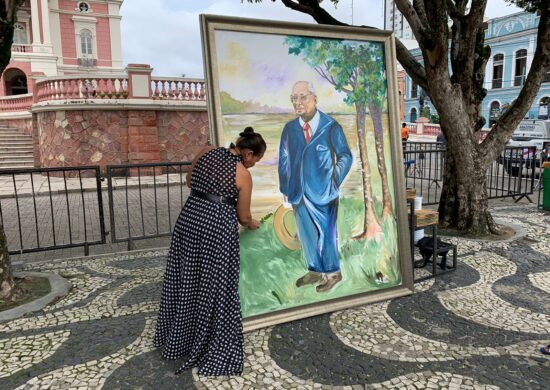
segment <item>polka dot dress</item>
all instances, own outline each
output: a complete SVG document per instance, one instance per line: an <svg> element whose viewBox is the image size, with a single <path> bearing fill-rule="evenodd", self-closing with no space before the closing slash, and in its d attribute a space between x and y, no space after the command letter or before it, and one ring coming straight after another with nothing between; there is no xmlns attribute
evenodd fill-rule
<svg viewBox="0 0 550 390"><path fill-rule="evenodd" d="M238 292L239 268L240 259L239 252L238 222L235 207L194 197L189 197L176 222L168 255L154 343L157 347L163 346L162 357L175 360L186 355L188 361L175 373L197 366L199 374L210 376L240 374L243 368L243 342L241 310ZM217 148L208 152L198 160L191 177L191 188L212 194L237 198L238 193L235 182L237 163L242 159L225 148Z"/></svg>

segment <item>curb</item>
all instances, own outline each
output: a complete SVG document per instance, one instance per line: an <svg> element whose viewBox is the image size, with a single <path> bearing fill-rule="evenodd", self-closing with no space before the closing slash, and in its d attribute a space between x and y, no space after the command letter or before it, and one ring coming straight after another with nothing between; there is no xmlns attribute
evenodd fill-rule
<svg viewBox="0 0 550 390"><path fill-rule="evenodd" d="M62 297L67 295L72 286L72 284L64 278L57 274L53 273L35 272L26 271L22 272L14 272L14 276L19 277L24 277L28 276L33 277L46 277L50 283L51 291L47 295L30 302L8 310L0 312L0 322L8 321L42 309L57 298Z"/></svg>
<svg viewBox="0 0 550 390"><path fill-rule="evenodd" d="M458 238L463 239L469 241L481 242L504 243L512 242L523 238L528 235L528 231L520 225L507 222L499 218L494 218L495 222L500 225L505 225L510 227L516 232L513 236L507 239L492 240L488 239L484 239L460 237L443 235L438 233L438 236L445 237L454 238Z"/></svg>

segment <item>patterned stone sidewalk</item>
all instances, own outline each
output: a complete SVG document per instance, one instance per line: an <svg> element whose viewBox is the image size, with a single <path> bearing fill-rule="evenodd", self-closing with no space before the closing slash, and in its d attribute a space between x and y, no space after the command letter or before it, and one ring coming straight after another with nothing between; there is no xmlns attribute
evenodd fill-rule
<svg viewBox="0 0 550 390"><path fill-rule="evenodd" d="M337 312L247 333L245 337L245 372L239 377L206 378L190 370L177 377L173 373L180 363L161 360L159 352L152 347L152 339L163 271L165 251L150 251L93 258L86 258L28 265L24 269L55 271L69 279L74 286L69 295L38 313L0 324L0 389L67 389L71 388L102 389L349 389L550 389L550 358L537 352L539 347L550 342L550 216L540 213L533 206L514 206L494 209L495 216L526 231L527 236L510 242L487 242L452 239L459 244L459 270L416 285L416 294L407 297Z"/></svg>

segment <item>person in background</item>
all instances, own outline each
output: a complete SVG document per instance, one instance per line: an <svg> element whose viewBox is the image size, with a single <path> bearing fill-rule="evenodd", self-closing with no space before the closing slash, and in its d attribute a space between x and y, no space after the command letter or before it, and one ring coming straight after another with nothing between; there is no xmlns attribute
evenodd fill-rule
<svg viewBox="0 0 550 390"><path fill-rule="evenodd" d="M176 373L197 366L199 374L211 376L242 374L244 354L243 349L242 318L238 288L240 266L239 229L238 223L251 230L259 229L260 223L251 216L252 177L248 169L254 166L264 155L266 144L261 135L248 126L230 148L207 146L197 155L185 180L191 191L175 225L169 250L154 341L155 347L162 347L162 358L175 359L186 356L186 362Z"/></svg>
<svg viewBox="0 0 550 390"><path fill-rule="evenodd" d="M401 136L402 142L407 142L409 137L409 130L405 122L402 123L401 132Z"/></svg>
<svg viewBox="0 0 550 390"><path fill-rule="evenodd" d="M447 142L446 138L442 131L437 135L436 140L436 142L440 144L439 146L444 147L446 146L446 142Z"/></svg>

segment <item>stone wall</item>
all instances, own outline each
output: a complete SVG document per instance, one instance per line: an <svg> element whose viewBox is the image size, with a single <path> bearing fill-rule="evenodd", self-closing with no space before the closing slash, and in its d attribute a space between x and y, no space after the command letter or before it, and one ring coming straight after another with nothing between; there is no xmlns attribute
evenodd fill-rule
<svg viewBox="0 0 550 390"><path fill-rule="evenodd" d="M103 168L109 164L128 163L128 120L126 111L89 111L65 111L45 112L37 114L39 140L40 162L40 167L59 167L64 166L99 165Z"/></svg>
<svg viewBox="0 0 550 390"><path fill-rule="evenodd" d="M99 165L103 171L108 164L127 164L157 162L168 162L191 161L199 149L208 143L209 137L207 113L205 109L194 111L115 110L58 110L42 111L35 114L36 127L35 135L38 139L38 152L35 158L41 167L49 167Z"/></svg>
<svg viewBox="0 0 550 390"><path fill-rule="evenodd" d="M174 162L179 161L192 161L194 157L201 147L205 145L209 142L209 136L208 117L206 111L192 111L174 112L166 111L157 113L158 127L158 142L160 149L160 160Z"/></svg>

